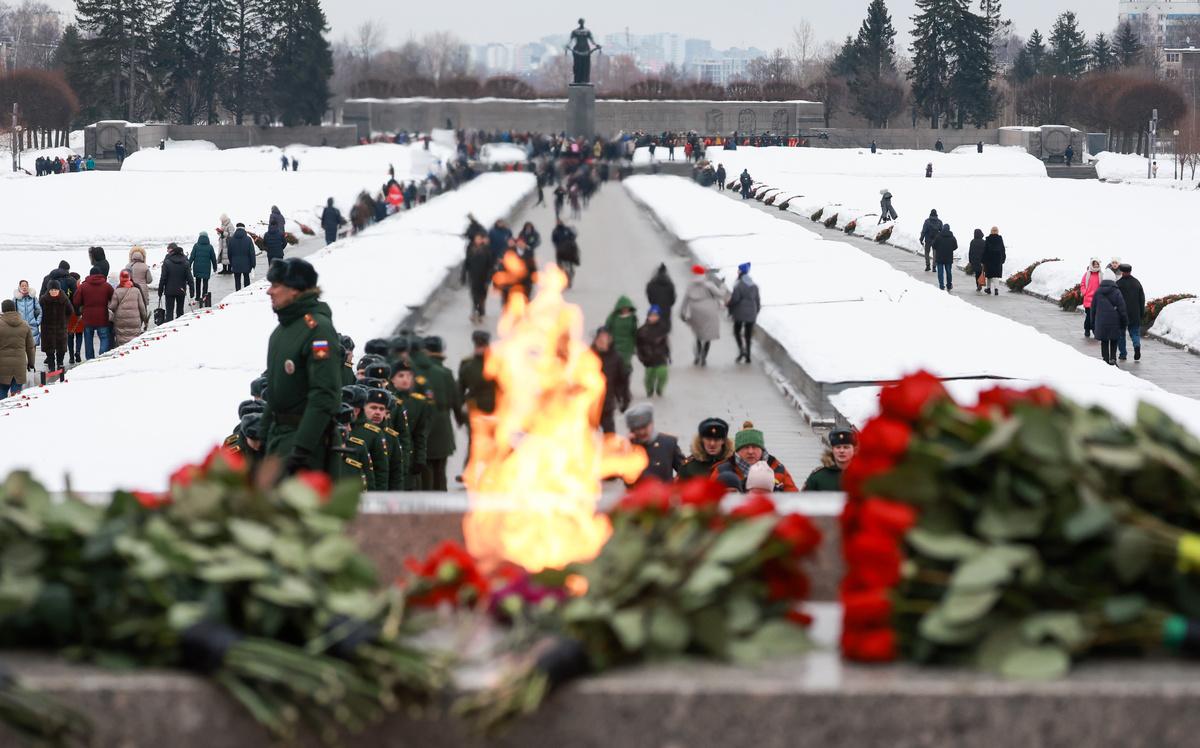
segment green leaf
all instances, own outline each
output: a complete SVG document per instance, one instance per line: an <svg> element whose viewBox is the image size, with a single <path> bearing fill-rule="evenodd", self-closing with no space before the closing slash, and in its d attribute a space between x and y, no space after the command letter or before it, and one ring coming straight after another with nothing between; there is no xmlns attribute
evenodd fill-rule
<svg viewBox="0 0 1200 748"><path fill-rule="evenodd" d="M238 544L255 554L264 553L270 549L276 537L275 533L267 526L260 523L238 518L230 518L227 523L228 530Z"/></svg>
<svg viewBox="0 0 1200 748"><path fill-rule="evenodd" d="M101 521L101 510L73 498L68 498L61 502L53 505L53 520L67 525L76 535L87 536L96 531Z"/></svg>
<svg viewBox="0 0 1200 748"><path fill-rule="evenodd" d="M812 643L805 628L787 621L776 619L765 623L748 638L732 642L729 648L730 659L736 663L749 665L773 659L804 654L812 649Z"/></svg>
<svg viewBox="0 0 1200 748"><path fill-rule="evenodd" d="M38 572L46 557L46 552L42 545L34 542L23 540L9 542L0 555L0 567L5 574L22 575L32 575Z"/></svg>
<svg viewBox="0 0 1200 748"><path fill-rule="evenodd" d="M326 572L334 572L340 569L353 554L357 553L357 546L349 537L338 534L325 536L312 548L309 554L310 561L316 569Z"/></svg>
<svg viewBox="0 0 1200 748"><path fill-rule="evenodd" d="M342 480L335 485L328 500L320 508L321 513L347 521L353 520L357 516L360 504L361 488L361 483L354 480Z"/></svg>
<svg viewBox="0 0 1200 748"><path fill-rule="evenodd" d="M656 650L667 653L675 654L683 651L690 640L691 634L687 619L671 605L664 603L660 603L654 607L650 615L649 632L649 640Z"/></svg>
<svg viewBox="0 0 1200 748"><path fill-rule="evenodd" d="M662 588L671 588L680 581L681 571L677 566L670 566L661 561L656 560L645 563L638 571L637 576L638 581L644 584L652 584Z"/></svg>
<svg viewBox="0 0 1200 748"><path fill-rule="evenodd" d="M251 589L252 594L276 605L284 607L298 607L313 604L316 599L316 594L311 584L298 576L287 575L279 579L263 582L254 585Z"/></svg>
<svg viewBox="0 0 1200 748"><path fill-rule="evenodd" d="M732 580L733 574L731 570L718 563L708 562L700 565L687 579L680 591L683 595L699 598L706 598L710 596L720 587Z"/></svg>
<svg viewBox="0 0 1200 748"><path fill-rule="evenodd" d="M988 589L973 591L951 589L941 603L941 616L946 623L956 626L975 622L988 614L1000 596L1000 591L996 589Z"/></svg>
<svg viewBox="0 0 1200 748"><path fill-rule="evenodd" d="M611 627L622 647L627 651L633 653L640 652L643 648L647 639L646 626L646 610L640 607L620 609L612 616Z"/></svg>
<svg viewBox="0 0 1200 748"><path fill-rule="evenodd" d="M981 671L1000 674L1001 665L1011 651L1016 648L1027 646L1018 623L1005 621L994 626L984 638L977 648L975 654L975 664Z"/></svg>
<svg viewBox="0 0 1200 748"><path fill-rule="evenodd" d="M1088 633L1084 625L1082 616L1078 613L1070 611L1049 611L1031 615L1021 622L1021 633L1028 643L1039 644L1046 640L1051 640L1068 650L1073 650L1081 647L1088 642Z"/></svg>
<svg viewBox="0 0 1200 748"><path fill-rule="evenodd" d="M957 567L951 578L950 588L960 590L988 590L1006 583L1011 579L1013 564L993 547L975 556L969 558Z"/></svg>
<svg viewBox="0 0 1200 748"><path fill-rule="evenodd" d="M291 570L302 571L309 568L308 554L304 546L299 540L286 537L279 537L271 547L271 554L279 564Z"/></svg>
<svg viewBox="0 0 1200 748"><path fill-rule="evenodd" d="M1046 519L1049 513L1047 508L1043 506L1023 508L1011 507L1002 507L989 503L982 510L976 520L974 527L976 533L990 540L999 541L1030 539L1035 538L1041 534Z"/></svg>
<svg viewBox="0 0 1200 748"><path fill-rule="evenodd" d="M1146 532L1136 527L1122 526L1116 534L1112 557L1112 562L1118 577L1122 584L1129 584L1141 578L1150 567L1153 559L1153 543Z"/></svg>
<svg viewBox="0 0 1200 748"><path fill-rule="evenodd" d="M942 561L957 561L978 554L983 549L983 545L974 539L960 533L937 533L917 527L910 530L905 537L906 541L919 553L931 559Z"/></svg>
<svg viewBox="0 0 1200 748"><path fill-rule="evenodd" d="M1021 424L1016 441L1024 452L1038 460L1052 463L1066 460L1068 456L1067 436L1058 416L1049 410L1025 409L1018 420Z"/></svg>
<svg viewBox="0 0 1200 748"><path fill-rule="evenodd" d="M370 620L375 617L386 603L383 597L366 588L357 590L328 594L325 603L331 612L360 621Z"/></svg>
<svg viewBox="0 0 1200 748"><path fill-rule="evenodd" d="M720 606L712 605L692 614L691 625L696 642L703 648L706 653L712 656L723 658L727 656L729 637L729 632L726 621L726 613Z"/></svg>
<svg viewBox="0 0 1200 748"><path fill-rule="evenodd" d="M1070 670L1070 658L1064 648L1048 645L1041 646L1017 646L1010 649L999 663L999 673L1005 677L1026 680L1049 680L1064 677Z"/></svg>
<svg viewBox="0 0 1200 748"><path fill-rule="evenodd" d="M0 580L0 614L7 615L26 611L37 600L42 588L42 583L39 577L32 575L27 575L16 577L5 574Z"/></svg>
<svg viewBox="0 0 1200 748"><path fill-rule="evenodd" d="M1085 505L1077 512L1068 518L1063 525L1063 537L1071 543L1081 543L1096 537L1106 532L1114 526L1115 520L1111 509L1108 505L1100 503L1090 503Z"/></svg>
<svg viewBox="0 0 1200 748"><path fill-rule="evenodd" d="M181 632L205 619L207 610L205 604L193 602L176 602L169 607L167 617L168 623L173 630Z"/></svg>
<svg viewBox="0 0 1200 748"><path fill-rule="evenodd" d="M270 575L270 567L262 561L249 557L243 557L220 561L200 567L198 575L202 580L213 583L222 583L242 581L258 581Z"/></svg>
<svg viewBox="0 0 1200 748"><path fill-rule="evenodd" d="M727 625L729 630L738 634L744 634L752 630L761 620L762 610L752 594L747 592L731 595L727 604Z"/></svg>
<svg viewBox="0 0 1200 748"><path fill-rule="evenodd" d="M981 622L977 621L961 624L954 624L946 618L944 606L939 606L922 616L918 624L918 631L921 636L936 644L950 646L961 646L972 642L980 636L983 630Z"/></svg>
<svg viewBox="0 0 1200 748"><path fill-rule="evenodd" d="M706 561L730 564L739 563L753 554L769 536L778 520L773 516L763 516L735 523L723 532L706 555Z"/></svg>
<svg viewBox="0 0 1200 748"><path fill-rule="evenodd" d="M1134 472L1142 468L1145 463L1145 456L1137 450L1122 446L1108 446L1092 444L1087 447L1086 452L1089 459L1100 466L1121 472Z"/></svg>
<svg viewBox="0 0 1200 748"><path fill-rule="evenodd" d="M1105 600L1103 606L1103 613L1106 620L1115 625L1129 624L1139 620L1145 612L1148 606L1148 601L1141 595L1132 594L1111 597Z"/></svg>

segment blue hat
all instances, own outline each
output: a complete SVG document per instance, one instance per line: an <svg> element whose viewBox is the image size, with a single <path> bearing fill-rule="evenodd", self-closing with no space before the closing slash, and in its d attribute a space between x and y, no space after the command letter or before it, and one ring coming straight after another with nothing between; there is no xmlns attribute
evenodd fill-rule
<svg viewBox="0 0 1200 748"><path fill-rule="evenodd" d="M661 308L657 305L651 305L648 310L648 315L653 314L661 316Z"/></svg>
<svg viewBox="0 0 1200 748"><path fill-rule="evenodd" d="M739 274L749 274L751 267L751 263L747 262L739 265L738 270Z"/></svg>

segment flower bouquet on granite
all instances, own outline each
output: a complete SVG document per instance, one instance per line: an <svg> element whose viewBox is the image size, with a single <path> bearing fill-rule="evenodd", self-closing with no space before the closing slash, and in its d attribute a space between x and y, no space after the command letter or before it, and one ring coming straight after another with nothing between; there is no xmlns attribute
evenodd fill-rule
<svg viewBox="0 0 1200 748"><path fill-rule="evenodd" d="M1006 279L1006 284L1009 289L1013 291L1023 291L1032 281L1032 276L1035 269L1043 263L1061 261L1057 258L1049 258L1037 261L1031 264L1022 270L1018 271Z"/></svg>
<svg viewBox="0 0 1200 748"><path fill-rule="evenodd" d="M631 664L690 655L746 664L808 650L807 626L810 619L799 607L808 596L809 582L802 565L822 541L819 531L802 515L780 516L768 494L755 494L739 507L727 512L720 505L726 489L717 482L701 479L679 484L644 482L623 498L611 512L612 535L594 560L532 575L492 608L510 618L533 605L539 610L544 640L527 652L496 688L461 699L457 711L486 729L535 710L554 688L578 676Z"/></svg>
<svg viewBox="0 0 1200 748"><path fill-rule="evenodd" d="M378 591L373 566L345 534L345 523L357 513L358 489L351 482L333 486L323 474L302 475L275 486L255 485L241 456L218 448L201 464L177 470L166 494L116 492L107 507L92 506L70 497L58 503L23 473L9 477L0 506L0 645L45 648L97 663L126 666L181 666L213 678L276 735L290 738L303 723L332 740L340 729L359 729L403 705L418 705L443 686L443 670L436 656L408 645L403 599L395 590Z"/></svg>
<svg viewBox="0 0 1200 748"><path fill-rule="evenodd" d="M953 402L935 377L921 373L881 392L881 413L861 431L859 453L843 478L848 500L841 519L847 572L840 589L844 612L841 646L844 656L853 660L967 664L1011 677L1048 678L1065 674L1073 660L1100 652L1199 651L1200 585L1195 575L1200 564L1200 442L1158 409L1142 403L1133 424L1124 424L1102 409L1081 407L1044 388L1022 391L997 388L981 393L978 404L967 409Z"/></svg>

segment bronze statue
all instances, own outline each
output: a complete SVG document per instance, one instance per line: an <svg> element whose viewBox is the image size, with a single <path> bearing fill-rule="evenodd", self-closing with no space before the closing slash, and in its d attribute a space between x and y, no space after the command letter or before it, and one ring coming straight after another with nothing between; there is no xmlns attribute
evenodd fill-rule
<svg viewBox="0 0 1200 748"><path fill-rule="evenodd" d="M573 30L570 37L570 42L566 50L573 55L573 68L574 76L573 85L590 84L590 69L591 55L602 50L601 45L596 43L590 31L584 27L585 21L581 18L577 29Z"/></svg>

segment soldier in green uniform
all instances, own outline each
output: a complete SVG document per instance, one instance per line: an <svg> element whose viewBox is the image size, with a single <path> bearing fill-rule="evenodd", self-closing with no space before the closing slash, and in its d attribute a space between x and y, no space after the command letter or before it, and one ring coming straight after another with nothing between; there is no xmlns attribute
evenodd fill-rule
<svg viewBox="0 0 1200 748"><path fill-rule="evenodd" d="M352 446L361 446L367 453L367 489L374 491L387 491L390 466L390 451L381 427L368 420L364 411L367 404L368 393L366 388L358 385L349 385L343 388L343 402L350 405L354 410L354 419L347 441Z"/></svg>
<svg viewBox="0 0 1200 748"><path fill-rule="evenodd" d="M341 378L337 333L333 324L329 307L319 299L318 276L312 265L297 257L273 262L267 274L271 303L280 323L269 339L267 358L267 399L261 425L266 435L266 453L280 458L288 475L306 469L328 471L331 465L334 420L339 407Z"/></svg>
<svg viewBox="0 0 1200 748"><path fill-rule="evenodd" d="M260 376L251 382L250 390L252 399L261 403L264 399L264 394L266 387L266 376Z"/></svg>
<svg viewBox="0 0 1200 748"><path fill-rule="evenodd" d="M447 462L456 450L455 423L461 424L463 419L460 404L458 387L453 374L444 364L445 354L444 342L440 336L430 336L424 339L423 344L427 365L425 371L427 397L435 409L427 450L427 462L429 469L429 480L422 485L425 491L447 492ZM416 383L421 384L419 375Z"/></svg>
<svg viewBox="0 0 1200 748"><path fill-rule="evenodd" d="M249 467L253 470L262 458L263 446L261 428L261 412L252 412L243 417L233 435L226 439L224 444L225 448L234 453L239 454L247 460Z"/></svg>
<svg viewBox="0 0 1200 748"><path fill-rule="evenodd" d="M857 443L854 433L848 430L841 429L832 432L829 437L830 448L822 457L822 466L814 470L806 480L803 486L803 491L841 491L842 474L854 457Z"/></svg>
<svg viewBox="0 0 1200 748"><path fill-rule="evenodd" d="M490 414L494 412L496 403L496 383L492 380L485 378L484 373L485 358L490 345L491 336L487 331L477 330L472 333L474 349L473 356L461 360L458 372L459 400L466 412L464 418L468 433L468 448L464 461L464 465L469 461L471 445L471 428L470 417L472 413Z"/></svg>
<svg viewBox="0 0 1200 748"><path fill-rule="evenodd" d="M406 485L406 462L399 432L390 425L389 412L393 402L392 396L384 389L372 388L367 391L367 401L363 411L368 422L381 429L384 441L387 445L389 458L386 485L377 486L376 490L403 491Z"/></svg>
<svg viewBox="0 0 1200 748"><path fill-rule="evenodd" d="M732 457L734 452L734 443L729 437L729 423L719 418L708 418L699 425L698 434L693 440L690 453L678 473L679 480L683 480L700 477L709 477L719 463Z"/></svg>
<svg viewBox="0 0 1200 748"><path fill-rule="evenodd" d="M414 389L415 377L411 365L401 359L393 365L391 378L392 392L396 399L399 412L405 414L411 441L408 490L421 490L422 478L427 466L427 448L433 413L433 409L423 394ZM402 423L397 418L398 413L394 409L392 427L399 431Z"/></svg>
<svg viewBox="0 0 1200 748"><path fill-rule="evenodd" d="M330 472L335 480L353 479L360 483L363 490L369 490L369 483L371 476L370 457L366 445L361 440L351 441L351 432L356 416L354 408L344 401L339 407L339 413L337 417L336 439L337 445L331 451L335 456Z"/></svg>
<svg viewBox="0 0 1200 748"><path fill-rule="evenodd" d="M339 341L343 356L342 382L343 386L356 384L357 378L352 364L355 346L353 339L346 335L341 335Z"/></svg>

